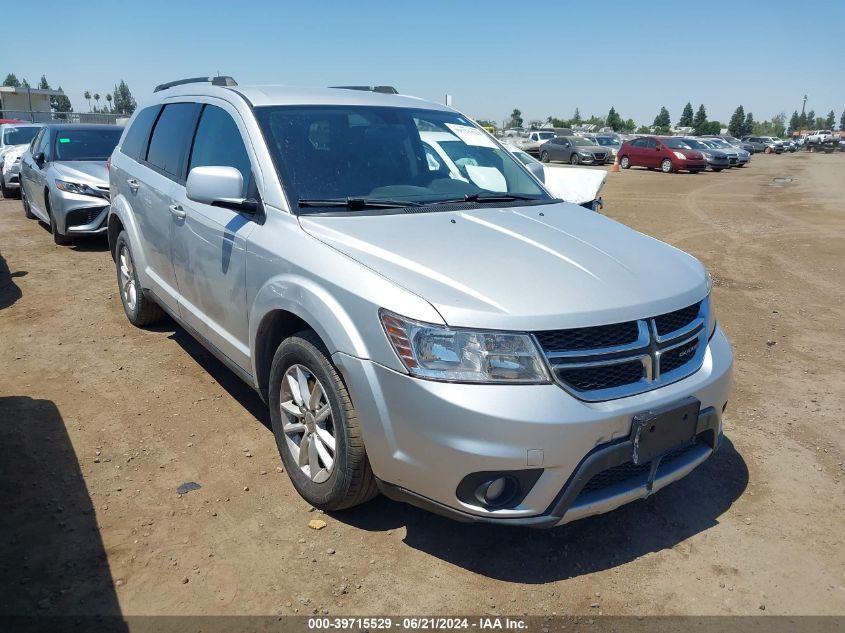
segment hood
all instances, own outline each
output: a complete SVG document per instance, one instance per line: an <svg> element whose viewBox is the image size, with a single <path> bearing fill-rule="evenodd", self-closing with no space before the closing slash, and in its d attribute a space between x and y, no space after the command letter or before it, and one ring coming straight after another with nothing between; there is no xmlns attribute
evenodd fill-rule
<svg viewBox="0 0 845 633"><path fill-rule="evenodd" d="M14 163L18 159L23 155L29 146L25 143L24 145L8 146L0 153L0 165L5 161L10 164Z"/></svg>
<svg viewBox="0 0 845 633"><path fill-rule="evenodd" d="M677 149L670 149L670 151L676 152L674 151L680 152L689 159L700 160L704 158L701 150L697 150ZM707 150L710 151L716 151L714 150Z"/></svg>
<svg viewBox="0 0 845 633"><path fill-rule="evenodd" d="M602 170L595 170L573 167L565 169L544 166L544 184L547 190L560 199L576 204L591 202L599 197L599 193L607 181L607 172Z"/></svg>
<svg viewBox="0 0 845 633"><path fill-rule="evenodd" d="M683 252L582 207L564 203L506 208L481 207L464 211L342 216L300 216L301 227L309 234L431 303L451 326L529 331L607 324L661 314L690 305L706 296L707 284L704 268L697 260Z"/></svg>
<svg viewBox="0 0 845 633"><path fill-rule="evenodd" d="M67 161L65 162L56 162L52 163L52 168L56 177L65 180L76 183L105 186L109 186L109 179L105 161Z"/></svg>

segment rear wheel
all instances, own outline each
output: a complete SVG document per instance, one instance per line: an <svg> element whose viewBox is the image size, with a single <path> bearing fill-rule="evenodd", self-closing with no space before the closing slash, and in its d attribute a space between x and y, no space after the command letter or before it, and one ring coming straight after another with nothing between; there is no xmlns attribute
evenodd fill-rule
<svg viewBox="0 0 845 633"><path fill-rule="evenodd" d="M543 163L548 163L550 159L548 153L544 151L540 153L540 158Z"/></svg>
<svg viewBox="0 0 845 633"><path fill-rule="evenodd" d="M620 167L623 169L629 169L631 165L630 164L630 160L628 156L622 156L620 160Z"/></svg>
<svg viewBox="0 0 845 633"><path fill-rule="evenodd" d="M138 279L133 257L129 245L127 233L124 231L119 234L115 246L115 257L117 277L122 305L128 319L133 325L139 327L152 324L160 320L164 314L161 308L144 294Z"/></svg>
<svg viewBox="0 0 845 633"><path fill-rule="evenodd" d="M661 170L665 173L671 173L673 170L673 166L671 161L669 158L665 158L661 163Z"/></svg>
<svg viewBox="0 0 845 633"><path fill-rule="evenodd" d="M278 449L294 487L306 501L323 510L340 510L361 504L377 495L378 490L365 450L356 412L340 374L331 362L329 353L314 331L305 330L283 341L278 348L273 359L269 387L271 421Z"/></svg>
<svg viewBox="0 0 845 633"><path fill-rule="evenodd" d="M571 165L578 165L580 162L580 158L578 154L573 152L570 156L570 160L569 161Z"/></svg>
<svg viewBox="0 0 845 633"><path fill-rule="evenodd" d="M4 199L11 199L14 194L14 190L7 187L4 178L0 174L0 190L2 193Z"/></svg>
<svg viewBox="0 0 845 633"><path fill-rule="evenodd" d="M30 219L34 219L36 216L32 212L30 206L25 194L23 187L21 187L21 198L22 204L26 218Z"/></svg>

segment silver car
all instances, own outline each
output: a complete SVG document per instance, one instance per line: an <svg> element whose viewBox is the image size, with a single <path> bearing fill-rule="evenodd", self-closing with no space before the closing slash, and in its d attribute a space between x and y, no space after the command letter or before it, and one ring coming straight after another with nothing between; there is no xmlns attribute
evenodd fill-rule
<svg viewBox="0 0 845 633"><path fill-rule="evenodd" d="M20 184L19 176L20 168L20 163L17 159L20 154L20 149L30 144L42 125L37 123L5 123L0 125L0 191L6 199L12 197L19 188ZM16 155L7 162L6 158L7 154Z"/></svg>
<svg viewBox="0 0 845 633"><path fill-rule="evenodd" d="M716 137L701 137L696 140L702 143L713 149L718 150L726 154L729 160L730 166L743 167L750 161L750 152L735 146L720 138Z"/></svg>
<svg viewBox="0 0 845 633"><path fill-rule="evenodd" d="M552 138L540 146L539 153L541 161L545 163L555 161L568 162L573 165L583 164L596 165L602 165L613 161L614 157L610 147L603 146L587 138L575 136L562 136Z"/></svg>
<svg viewBox="0 0 845 633"><path fill-rule="evenodd" d="M515 158L468 117L448 107L410 97L349 90L238 86L230 77L164 83L134 115L111 160L108 232L122 304L129 322L141 327L169 314L261 395L268 405L277 446L296 491L316 507L333 512L365 502L379 492L463 521L549 527L612 509L655 492L691 472L719 447L730 388L732 350L714 316L709 275L696 258L582 207L559 201ZM449 135L438 142L461 173L461 179L423 145L421 132Z"/></svg>
<svg viewBox="0 0 845 633"><path fill-rule="evenodd" d="M109 206L109 188L106 161L116 145L123 130L121 126L101 125L60 124L43 126L23 156L21 162L21 193L24 210L27 218L37 218L49 225L55 242L59 244L68 244L76 236L102 234L106 232L107 211Z"/></svg>

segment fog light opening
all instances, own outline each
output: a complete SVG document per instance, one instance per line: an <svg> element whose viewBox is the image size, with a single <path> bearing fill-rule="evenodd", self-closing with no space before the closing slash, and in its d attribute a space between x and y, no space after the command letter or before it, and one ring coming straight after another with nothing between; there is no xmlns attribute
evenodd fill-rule
<svg viewBox="0 0 845 633"><path fill-rule="evenodd" d="M501 476L489 479L483 483L477 488L475 496L482 505L489 508L498 508L506 506L516 497L519 492L519 483L514 477L508 476Z"/></svg>

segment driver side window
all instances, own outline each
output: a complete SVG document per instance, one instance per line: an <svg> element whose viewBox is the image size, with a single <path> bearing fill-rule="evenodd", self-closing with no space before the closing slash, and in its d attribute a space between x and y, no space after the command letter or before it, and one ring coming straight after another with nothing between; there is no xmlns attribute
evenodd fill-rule
<svg viewBox="0 0 845 633"><path fill-rule="evenodd" d="M211 105L206 105L202 112L196 134L190 159L189 170L201 166L221 166L234 167L242 174L243 182L242 197L247 198L257 197L251 163L241 134L233 118L224 109Z"/></svg>

